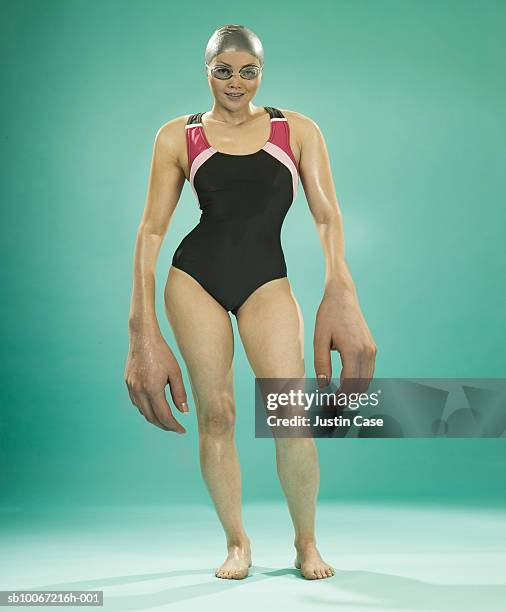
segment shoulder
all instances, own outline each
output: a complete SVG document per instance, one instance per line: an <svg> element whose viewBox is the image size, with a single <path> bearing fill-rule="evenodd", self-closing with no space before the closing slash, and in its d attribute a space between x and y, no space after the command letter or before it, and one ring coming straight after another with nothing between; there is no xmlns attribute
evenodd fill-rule
<svg viewBox="0 0 506 612"><path fill-rule="evenodd" d="M187 122L191 114L179 116L169 120L159 127L155 136L155 148L167 156L179 159L186 146L186 140L185 131Z"/></svg>
<svg viewBox="0 0 506 612"><path fill-rule="evenodd" d="M320 134L321 132L319 125L311 118L299 112L280 108L281 111L288 121L290 126L290 129L295 131L296 135L302 140L305 140L308 136Z"/></svg>

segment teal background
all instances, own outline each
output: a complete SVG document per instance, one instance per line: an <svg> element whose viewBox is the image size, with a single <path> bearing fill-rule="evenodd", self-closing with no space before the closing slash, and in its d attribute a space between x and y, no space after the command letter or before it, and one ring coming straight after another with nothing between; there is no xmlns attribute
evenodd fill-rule
<svg viewBox="0 0 506 612"><path fill-rule="evenodd" d="M239 8L236 3L92 2L74 1L2 2L2 233L2 398L0 439L1 505L189 502L210 504L200 473L194 403L185 419L188 436L170 435L146 423L130 403L122 375L128 348L128 320L135 235L144 205L154 135L162 124L176 116L209 110L212 100L202 68L204 47L213 30L227 23L244 23L264 41L266 69L255 103L299 111L317 122L326 139L345 227L347 259L367 322L378 346L376 377L501 377L505 375L504 312L505 142L504 2L445 1L261 2ZM428 502L504 504L504 439L450 440L386 440L319 440L322 500L396 500ZM312 330L323 287L324 262L318 237L300 184L299 194L285 222L282 236L289 276L306 320L306 375L313 376ZM281 499L272 441L254 439L253 376L236 335L237 438L246 501ZM174 247L199 219L190 185L185 185L158 262L158 319L169 345L180 357L163 311L163 286ZM339 376L339 356L335 354L334 375Z"/></svg>

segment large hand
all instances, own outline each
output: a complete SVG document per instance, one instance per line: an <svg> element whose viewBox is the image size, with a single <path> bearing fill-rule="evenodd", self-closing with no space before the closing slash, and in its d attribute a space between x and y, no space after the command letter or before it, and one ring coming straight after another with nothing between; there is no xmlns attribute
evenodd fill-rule
<svg viewBox="0 0 506 612"><path fill-rule="evenodd" d="M137 334L130 339L130 347L125 369L124 379L127 385L131 401L149 422L167 431L172 431L182 434L186 433L185 429L174 417L165 395L165 386L169 384L172 398L177 409L184 413L188 412L187 398L179 366L171 350L161 335L154 333L150 334Z"/></svg>
<svg viewBox="0 0 506 612"><path fill-rule="evenodd" d="M360 309L355 292L349 291L336 292L329 295L325 294L317 312L314 336L314 361L315 371L319 381L319 386L324 386L330 382L332 375L331 350L338 350L343 366L340 377L341 386L347 393L352 389L346 384L344 379L363 379L358 383L353 384L353 392L366 392L374 372L377 349Z"/></svg>

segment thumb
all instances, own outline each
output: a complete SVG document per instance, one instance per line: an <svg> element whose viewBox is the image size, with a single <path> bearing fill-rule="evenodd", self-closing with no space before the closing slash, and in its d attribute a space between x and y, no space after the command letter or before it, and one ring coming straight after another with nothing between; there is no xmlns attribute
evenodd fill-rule
<svg viewBox="0 0 506 612"><path fill-rule="evenodd" d="M180 369L170 373L168 381L169 386L172 399L176 407L180 412L185 413L189 411L186 392L183 381L182 374Z"/></svg>
<svg viewBox="0 0 506 612"><path fill-rule="evenodd" d="M314 365L316 376L318 380L318 384L319 388L327 386L330 382L332 374L331 358L330 353L330 338L315 334L314 341Z"/></svg>

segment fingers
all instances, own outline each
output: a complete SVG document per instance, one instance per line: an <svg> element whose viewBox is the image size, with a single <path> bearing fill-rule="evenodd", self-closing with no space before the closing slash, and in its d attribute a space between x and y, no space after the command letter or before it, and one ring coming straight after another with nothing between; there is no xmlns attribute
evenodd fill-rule
<svg viewBox="0 0 506 612"><path fill-rule="evenodd" d="M314 365L316 376L318 380L318 387L326 387L330 382L332 376L331 355L330 353L331 347L330 337L321 335L316 332L314 338L313 344L314 352Z"/></svg>
<svg viewBox="0 0 506 612"><path fill-rule="evenodd" d="M166 431L170 431L170 428L161 421L155 411L153 407L152 398L146 393L138 393L137 396L140 402L140 411L146 419L147 421L160 428Z"/></svg>
<svg viewBox="0 0 506 612"><path fill-rule="evenodd" d="M128 392L132 403L138 410L141 415L144 416L140 407L140 399L137 398L136 394L132 391L131 390L129 386L127 385Z"/></svg>
<svg viewBox="0 0 506 612"><path fill-rule="evenodd" d="M185 429L174 417L171 409L166 399L164 390L162 389L161 391L150 394L150 403L157 420L169 430L182 434L186 433Z"/></svg>
<svg viewBox="0 0 506 612"><path fill-rule="evenodd" d="M181 434L185 434L186 430L174 417L165 396L164 385L160 388L152 384L148 385L125 380L130 398L132 403L146 419L149 422L165 431L173 431ZM184 413L188 412L184 387L180 370L176 370L176 374L170 376L170 379L175 381L174 386L176 390L173 397L179 410Z"/></svg>
<svg viewBox="0 0 506 612"><path fill-rule="evenodd" d="M187 397L183 381L181 370L177 369L170 373L169 376L168 382L172 399L176 408L181 412L186 414L189 410L187 401Z"/></svg>
<svg viewBox="0 0 506 612"><path fill-rule="evenodd" d="M172 429L161 421L160 420L154 410L150 396L145 390L135 389L127 383L127 388L132 404L136 406L140 414L149 422L166 431L171 431Z"/></svg>
<svg viewBox="0 0 506 612"><path fill-rule="evenodd" d="M133 405L134 405L140 410L138 402L133 392L130 388L130 387L127 382L127 388L129 395L131 401Z"/></svg>
<svg viewBox="0 0 506 612"><path fill-rule="evenodd" d="M340 377L341 389L343 393L364 393L368 390L374 371L376 354L377 350L375 346L365 345L359 349L344 351L340 354L343 365Z"/></svg>

